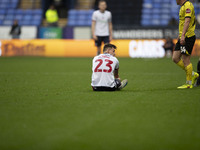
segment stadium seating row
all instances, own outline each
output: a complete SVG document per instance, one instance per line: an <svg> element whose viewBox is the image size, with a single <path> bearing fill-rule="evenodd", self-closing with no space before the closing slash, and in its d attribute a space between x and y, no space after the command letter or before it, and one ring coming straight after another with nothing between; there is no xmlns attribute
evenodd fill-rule
<svg viewBox="0 0 200 150"><path fill-rule="evenodd" d="M11 8L12 9L17 8L19 1L20 0L0 0L0 9L10 9Z"/></svg>
<svg viewBox="0 0 200 150"><path fill-rule="evenodd" d="M70 11L69 9L68 16L68 25L71 26L90 26L91 24L91 20L93 11L94 11L93 9L89 10L79 10L71 9Z"/></svg>
<svg viewBox="0 0 200 150"><path fill-rule="evenodd" d="M33 10L29 10L13 9L0 9L0 25L11 25L13 24L13 20L18 20L20 25L34 25L39 26L41 24L42 18L42 11L41 9Z"/></svg>
<svg viewBox="0 0 200 150"><path fill-rule="evenodd" d="M180 5L179 7L176 3L176 1L168 0L143 0L142 12L141 19L141 24L144 26L160 26L158 25L165 26L169 24L170 19L175 18L178 22L179 17L179 13ZM195 13L198 14L200 13L200 5L199 5L196 3L194 3Z"/></svg>

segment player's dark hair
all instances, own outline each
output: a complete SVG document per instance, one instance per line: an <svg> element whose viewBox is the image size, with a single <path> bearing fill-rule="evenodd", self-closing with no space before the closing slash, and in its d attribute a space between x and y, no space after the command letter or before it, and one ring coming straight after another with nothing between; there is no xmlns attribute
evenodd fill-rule
<svg viewBox="0 0 200 150"><path fill-rule="evenodd" d="M117 49L117 47L115 45L111 44L105 44L103 50L104 53L108 48L112 48Z"/></svg>
<svg viewBox="0 0 200 150"><path fill-rule="evenodd" d="M100 2L105 2L106 4L106 0L99 0L98 4L102 3Z"/></svg>

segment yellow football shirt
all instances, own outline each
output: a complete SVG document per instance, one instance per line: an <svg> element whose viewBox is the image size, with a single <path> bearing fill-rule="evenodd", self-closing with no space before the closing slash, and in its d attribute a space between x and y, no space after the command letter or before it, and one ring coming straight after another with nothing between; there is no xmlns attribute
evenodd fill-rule
<svg viewBox="0 0 200 150"><path fill-rule="evenodd" d="M196 24L195 13L193 4L189 1L186 1L181 7L179 13L179 36L181 37L182 34L185 21L185 18L189 17L190 18L191 18L190 22L189 27L185 35L185 37L191 37L195 35L195 32L194 32Z"/></svg>

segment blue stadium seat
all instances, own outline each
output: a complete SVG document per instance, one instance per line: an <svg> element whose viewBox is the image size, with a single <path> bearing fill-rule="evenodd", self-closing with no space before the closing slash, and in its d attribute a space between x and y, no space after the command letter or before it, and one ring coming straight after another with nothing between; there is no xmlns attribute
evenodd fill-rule
<svg viewBox="0 0 200 150"><path fill-rule="evenodd" d="M160 25L164 26L168 25L169 20L173 17L174 18L178 21L179 17L179 12L180 6L177 5L175 0L143 0L143 5L141 17L141 25L146 26L152 26L150 25L156 26ZM198 10L200 14L200 9L198 8L196 9L195 10L197 14ZM194 3L194 6L195 8L199 5L195 5ZM149 7L151 4L153 7L154 8Z"/></svg>
<svg viewBox="0 0 200 150"><path fill-rule="evenodd" d="M152 16L149 14L143 14L142 17L142 19L151 19Z"/></svg>
<svg viewBox="0 0 200 150"><path fill-rule="evenodd" d="M160 25L165 26L167 26L169 22L168 20L161 19L163 20L160 21Z"/></svg>
<svg viewBox="0 0 200 150"><path fill-rule="evenodd" d="M32 19L32 15L28 14L26 15L24 15L23 19L27 21L30 21Z"/></svg>
<svg viewBox="0 0 200 150"><path fill-rule="evenodd" d="M166 9L170 9L171 7L172 6L168 3L163 3L162 6L162 8Z"/></svg>
<svg viewBox="0 0 200 150"><path fill-rule="evenodd" d="M160 19L153 19L152 21L152 25L158 26L159 24L160 26Z"/></svg>
<svg viewBox="0 0 200 150"><path fill-rule="evenodd" d="M41 21L42 20L42 16L40 15L34 15L33 18L33 20L40 20Z"/></svg>
<svg viewBox="0 0 200 150"><path fill-rule="evenodd" d="M22 20L23 19L23 15L18 14L16 15L15 16L15 20Z"/></svg>
<svg viewBox="0 0 200 150"><path fill-rule="evenodd" d="M16 12L16 14L19 14L23 15L24 13L25 12L21 9L17 9Z"/></svg>
<svg viewBox="0 0 200 150"><path fill-rule="evenodd" d="M179 9L173 8L175 9L171 9L171 14L178 14L179 13Z"/></svg>
<svg viewBox="0 0 200 150"><path fill-rule="evenodd" d="M71 10L69 10L68 15L69 16L73 15L77 15L77 10L73 9Z"/></svg>
<svg viewBox="0 0 200 150"><path fill-rule="evenodd" d="M150 26L151 24L150 20L145 19L144 21L143 18L141 22L142 26Z"/></svg>
<svg viewBox="0 0 200 150"><path fill-rule="evenodd" d="M142 10L142 14L151 14L152 13L152 9L150 9L146 8Z"/></svg>
<svg viewBox="0 0 200 150"><path fill-rule="evenodd" d="M1 3L10 3L10 1L8 0L1 0Z"/></svg>
<svg viewBox="0 0 200 150"><path fill-rule="evenodd" d="M161 3L163 1L161 0L153 0L154 3Z"/></svg>
<svg viewBox="0 0 200 150"><path fill-rule="evenodd" d="M86 24L85 20L78 20L77 23L78 26L84 26Z"/></svg>
<svg viewBox="0 0 200 150"><path fill-rule="evenodd" d="M154 14L160 14L162 10L160 9L153 9L152 12Z"/></svg>
<svg viewBox="0 0 200 150"><path fill-rule="evenodd" d="M68 15L68 25L71 26L90 26L91 24L92 14L94 11L93 9L89 10L79 10L71 9L73 10L69 10Z"/></svg>
<svg viewBox="0 0 200 150"><path fill-rule="evenodd" d="M12 15L16 14L16 10L14 9L8 9L7 12L7 14Z"/></svg>
<svg viewBox="0 0 200 150"><path fill-rule="evenodd" d="M162 17L161 18L165 20L169 20L171 17L168 15L164 14L160 16Z"/></svg>
<svg viewBox="0 0 200 150"><path fill-rule="evenodd" d="M25 10L24 10L23 14L24 12L24 15L32 15L33 14L33 10L29 9Z"/></svg>
<svg viewBox="0 0 200 150"><path fill-rule="evenodd" d="M169 14L170 12L170 10L168 9L161 9L161 13L165 14Z"/></svg>
<svg viewBox="0 0 200 150"><path fill-rule="evenodd" d="M0 14L0 20L4 20L5 16L5 15Z"/></svg>
<svg viewBox="0 0 200 150"><path fill-rule="evenodd" d="M19 0L10 0L11 3L19 3Z"/></svg>
<svg viewBox="0 0 200 150"><path fill-rule="evenodd" d="M153 5L153 9L156 8L160 9L161 7L161 3L154 3Z"/></svg>
<svg viewBox="0 0 200 150"><path fill-rule="evenodd" d="M12 3L7 7L12 9L17 8L18 3L17 5L17 3Z"/></svg>
<svg viewBox="0 0 200 150"><path fill-rule="evenodd" d="M41 24L41 20L34 20L33 23L32 21L30 25L36 26L40 26Z"/></svg>
<svg viewBox="0 0 200 150"><path fill-rule="evenodd" d="M94 11L95 10L91 9L89 11L88 9L88 14L91 14L92 15Z"/></svg>
<svg viewBox="0 0 200 150"><path fill-rule="evenodd" d="M91 26L91 20L87 20L86 22L86 26Z"/></svg>
<svg viewBox="0 0 200 150"><path fill-rule="evenodd" d="M144 8L142 9L148 8L146 9L150 8L153 8L153 4L151 3L143 3L142 7Z"/></svg>
<svg viewBox="0 0 200 150"><path fill-rule="evenodd" d="M92 14L90 15L85 16L87 17L87 20L91 21L92 19Z"/></svg>
<svg viewBox="0 0 200 150"><path fill-rule="evenodd" d="M160 19L160 15L158 14L154 14L153 16L152 14L152 19Z"/></svg>
<svg viewBox="0 0 200 150"><path fill-rule="evenodd" d="M0 14L6 14L6 10L4 9L0 9Z"/></svg>
<svg viewBox="0 0 200 150"><path fill-rule="evenodd" d="M81 15L78 15L77 19L80 20L86 20L87 16L88 15L83 14L79 14Z"/></svg>
<svg viewBox="0 0 200 150"><path fill-rule="evenodd" d="M14 20L14 15L9 14L5 16L5 20Z"/></svg>
<svg viewBox="0 0 200 150"><path fill-rule="evenodd" d="M33 12L34 15L42 15L43 13L42 9L35 9Z"/></svg>
<svg viewBox="0 0 200 150"><path fill-rule="evenodd" d="M31 25L31 21L24 20L20 22L20 25L24 25L27 26Z"/></svg>
<svg viewBox="0 0 200 150"><path fill-rule="evenodd" d="M162 0L163 3L169 3L174 0Z"/></svg>
<svg viewBox="0 0 200 150"><path fill-rule="evenodd" d="M68 20L68 25L71 26L75 26L76 24L76 20Z"/></svg>
<svg viewBox="0 0 200 150"><path fill-rule="evenodd" d="M153 0L143 0L143 3L153 3Z"/></svg>
<svg viewBox="0 0 200 150"><path fill-rule="evenodd" d="M5 3L1 3L0 8L1 9L7 9L8 7L9 6Z"/></svg>

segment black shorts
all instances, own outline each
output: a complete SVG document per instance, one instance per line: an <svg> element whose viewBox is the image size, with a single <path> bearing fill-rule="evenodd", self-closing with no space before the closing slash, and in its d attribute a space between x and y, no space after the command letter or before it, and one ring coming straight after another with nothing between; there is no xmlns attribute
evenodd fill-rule
<svg viewBox="0 0 200 150"><path fill-rule="evenodd" d="M114 87L102 87L104 86L96 87L92 87L93 89L93 91L114 91L118 90L118 89L121 85L121 81L119 79L115 79L116 86Z"/></svg>
<svg viewBox="0 0 200 150"><path fill-rule="evenodd" d="M95 41L95 46L100 47L103 41L105 43L103 44L110 43L109 38L109 36L97 36L98 39Z"/></svg>
<svg viewBox="0 0 200 150"><path fill-rule="evenodd" d="M188 37L190 38L186 37L185 40L185 45L181 45L180 42L180 41L179 39L175 46L175 51L181 51L181 54L191 55L193 48L196 38L196 36L191 36L193 37Z"/></svg>

